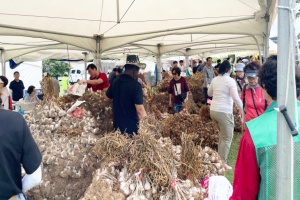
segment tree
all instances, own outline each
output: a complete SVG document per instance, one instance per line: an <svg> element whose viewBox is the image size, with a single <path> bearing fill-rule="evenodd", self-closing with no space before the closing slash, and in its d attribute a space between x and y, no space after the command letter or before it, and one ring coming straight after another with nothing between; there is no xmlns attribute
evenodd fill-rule
<svg viewBox="0 0 300 200"><path fill-rule="evenodd" d="M54 60L43 60L42 63L43 69L43 73L46 72L50 72L50 75L53 77L57 78L64 75L64 73L69 73L71 67L68 63Z"/></svg>

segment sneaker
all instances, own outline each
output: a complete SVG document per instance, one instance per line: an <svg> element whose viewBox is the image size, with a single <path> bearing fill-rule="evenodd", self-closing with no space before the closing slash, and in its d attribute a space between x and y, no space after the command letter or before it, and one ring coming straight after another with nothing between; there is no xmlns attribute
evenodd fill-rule
<svg viewBox="0 0 300 200"><path fill-rule="evenodd" d="M224 166L226 171L232 170L232 167L226 164Z"/></svg>

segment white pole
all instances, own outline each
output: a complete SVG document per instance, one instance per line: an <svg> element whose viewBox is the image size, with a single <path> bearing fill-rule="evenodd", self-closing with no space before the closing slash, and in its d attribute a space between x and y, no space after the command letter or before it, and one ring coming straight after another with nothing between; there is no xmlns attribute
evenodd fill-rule
<svg viewBox="0 0 300 200"><path fill-rule="evenodd" d="M258 50L260 59L260 63L262 64L262 59L261 58L262 54L261 53L260 46L256 37L254 36L252 36L254 39L257 45Z"/></svg>
<svg viewBox="0 0 300 200"><path fill-rule="evenodd" d="M85 74L85 80L87 80L87 69L86 71L87 67L87 52L83 52L84 56L84 67L85 71L84 69L85 72L84 76Z"/></svg>
<svg viewBox="0 0 300 200"><path fill-rule="evenodd" d="M189 64L189 56L186 55L185 57L186 69L187 70L188 70ZM186 73L186 72L185 71L185 73Z"/></svg>
<svg viewBox="0 0 300 200"><path fill-rule="evenodd" d="M120 18L119 5L119 0L116 0L117 8L117 23L120 23Z"/></svg>
<svg viewBox="0 0 300 200"><path fill-rule="evenodd" d="M0 59L1 71L1 75L4 75L4 70L2 60L2 51L4 50L0 49Z"/></svg>
<svg viewBox="0 0 300 200"><path fill-rule="evenodd" d="M295 56L293 30L295 25L290 21L291 13L289 9L290 5L290 0L278 0L278 51L277 74L277 102L278 106L286 105L287 111L293 123L294 121L294 116L296 107L295 88L295 61L294 63ZM293 200L293 183L294 161L294 148L293 139L291 135L291 132L285 119L281 113L278 113L277 121L277 169L276 199L280 200L284 199Z"/></svg>
<svg viewBox="0 0 300 200"><path fill-rule="evenodd" d="M265 15L266 27L264 46L264 55L265 61L266 59L269 55L269 34L270 36L269 31L269 26L270 16L269 12L271 4L271 0L267 0L267 11Z"/></svg>
<svg viewBox="0 0 300 200"><path fill-rule="evenodd" d="M264 45L264 56L266 62L266 58L269 57L269 34L268 32L269 20L266 19L266 34L264 40L265 38Z"/></svg>
<svg viewBox="0 0 300 200"><path fill-rule="evenodd" d="M4 57L4 50L2 49L0 49L0 61L2 62L0 62L2 69L2 75L5 76L6 76L6 69Z"/></svg>
<svg viewBox="0 0 300 200"><path fill-rule="evenodd" d="M162 73L161 75L162 70L161 57L160 49L161 45L162 44L158 44L157 46L158 50L158 54L156 55L157 65L157 71L156 69L157 75L156 73L157 78L157 82L161 82L162 78Z"/></svg>
<svg viewBox="0 0 300 200"><path fill-rule="evenodd" d="M95 35L94 37L96 40L96 53L94 61L94 63L97 67L98 71L101 71L102 70L101 63L100 47L100 39L101 39L99 35Z"/></svg>

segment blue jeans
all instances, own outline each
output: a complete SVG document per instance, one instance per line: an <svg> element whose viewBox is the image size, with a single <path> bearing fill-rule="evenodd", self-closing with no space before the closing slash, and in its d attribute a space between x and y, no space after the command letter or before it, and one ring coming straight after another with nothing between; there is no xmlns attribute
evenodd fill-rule
<svg viewBox="0 0 300 200"><path fill-rule="evenodd" d="M181 111L182 107L182 103L174 103L175 111L177 113L179 113Z"/></svg>

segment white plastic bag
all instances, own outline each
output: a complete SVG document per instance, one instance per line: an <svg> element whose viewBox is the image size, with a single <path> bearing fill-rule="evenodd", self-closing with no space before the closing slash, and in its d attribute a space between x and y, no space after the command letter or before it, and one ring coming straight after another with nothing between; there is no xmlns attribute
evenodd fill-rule
<svg viewBox="0 0 300 200"><path fill-rule="evenodd" d="M77 100L67 112L67 113L71 113L73 111L83 103L86 101L79 101Z"/></svg>
<svg viewBox="0 0 300 200"><path fill-rule="evenodd" d="M87 85L86 83L75 83L73 86L68 89L69 93L74 95L81 96L84 94L86 89Z"/></svg>
<svg viewBox="0 0 300 200"><path fill-rule="evenodd" d="M232 186L226 177L222 176L213 176L209 178L208 200L227 200L232 196L233 190Z"/></svg>

